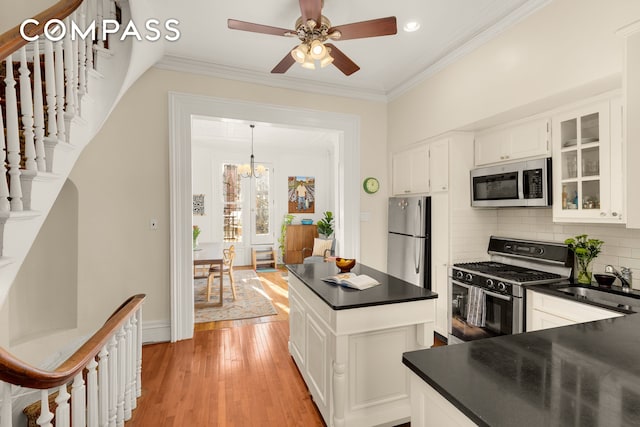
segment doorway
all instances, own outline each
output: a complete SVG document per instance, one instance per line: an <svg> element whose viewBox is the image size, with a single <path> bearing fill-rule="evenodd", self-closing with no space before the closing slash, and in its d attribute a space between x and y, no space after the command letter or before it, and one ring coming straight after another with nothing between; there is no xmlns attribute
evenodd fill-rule
<svg viewBox="0 0 640 427"><path fill-rule="evenodd" d="M193 321L192 252L190 236L192 215L191 148L191 123L194 116L224 117L228 119L270 123L293 127L307 127L311 129L329 129L337 132L338 136L336 155L336 180L335 184L336 198L336 234L345 256L359 257L360 226L359 221L359 164L360 156L359 117L351 115L229 100L195 95L169 92L170 158L170 211L171 315L171 342L193 337Z"/></svg>

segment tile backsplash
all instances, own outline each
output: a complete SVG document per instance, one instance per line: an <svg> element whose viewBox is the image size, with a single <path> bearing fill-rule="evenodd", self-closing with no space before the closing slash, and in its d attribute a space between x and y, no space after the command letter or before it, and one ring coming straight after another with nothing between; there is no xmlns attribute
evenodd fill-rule
<svg viewBox="0 0 640 427"><path fill-rule="evenodd" d="M586 234L591 238L596 238L604 241L602 251L593 262L593 273L603 272L605 265L610 264L619 270L622 266L631 268L633 277L633 289L640 289L640 230L634 229L627 229L624 225L608 224L554 223L552 219L552 209L517 208L513 209L497 209L497 235L508 237L561 242L568 238L581 234Z"/></svg>

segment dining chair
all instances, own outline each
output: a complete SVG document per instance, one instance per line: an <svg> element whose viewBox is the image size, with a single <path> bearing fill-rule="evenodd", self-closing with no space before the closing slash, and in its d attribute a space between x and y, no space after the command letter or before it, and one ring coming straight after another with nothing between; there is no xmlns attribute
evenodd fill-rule
<svg viewBox="0 0 640 427"><path fill-rule="evenodd" d="M211 287L214 282L215 277L219 277L221 275L228 274L233 297L233 300L236 300L236 296L235 281L233 275L233 264L235 256L235 248L233 244L227 249L223 249L223 260L222 271L219 265L212 265L209 271L209 275L207 287L207 301L209 301L211 293ZM223 289L220 289L221 294L220 301L223 301L222 295Z"/></svg>

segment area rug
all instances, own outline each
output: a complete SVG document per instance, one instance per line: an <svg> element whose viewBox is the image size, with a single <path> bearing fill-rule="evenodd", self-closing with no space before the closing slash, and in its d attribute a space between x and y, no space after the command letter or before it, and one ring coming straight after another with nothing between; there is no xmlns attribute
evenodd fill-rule
<svg viewBox="0 0 640 427"><path fill-rule="evenodd" d="M224 275L223 303L222 307L213 307L219 300L219 277L215 278L210 301L206 303L207 279L194 279L195 308L195 323L201 323L225 320L234 320L273 315L278 314L261 284L260 280L253 270L235 270L234 274L236 293L236 298L234 302L228 276Z"/></svg>

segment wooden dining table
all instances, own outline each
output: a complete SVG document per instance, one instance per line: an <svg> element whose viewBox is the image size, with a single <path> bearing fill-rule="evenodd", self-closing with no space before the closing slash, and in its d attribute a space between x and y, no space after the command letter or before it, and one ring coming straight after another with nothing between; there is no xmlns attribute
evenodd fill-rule
<svg viewBox="0 0 640 427"><path fill-rule="evenodd" d="M209 295L209 289L211 277L210 266L206 276L197 276L196 273L197 266L206 266L218 265L220 273L220 283L219 302L213 306L222 306L223 302L223 262L224 258L223 253L223 244L216 242L205 242L199 244L197 248L193 250L194 278L208 278L207 289L207 295Z"/></svg>

